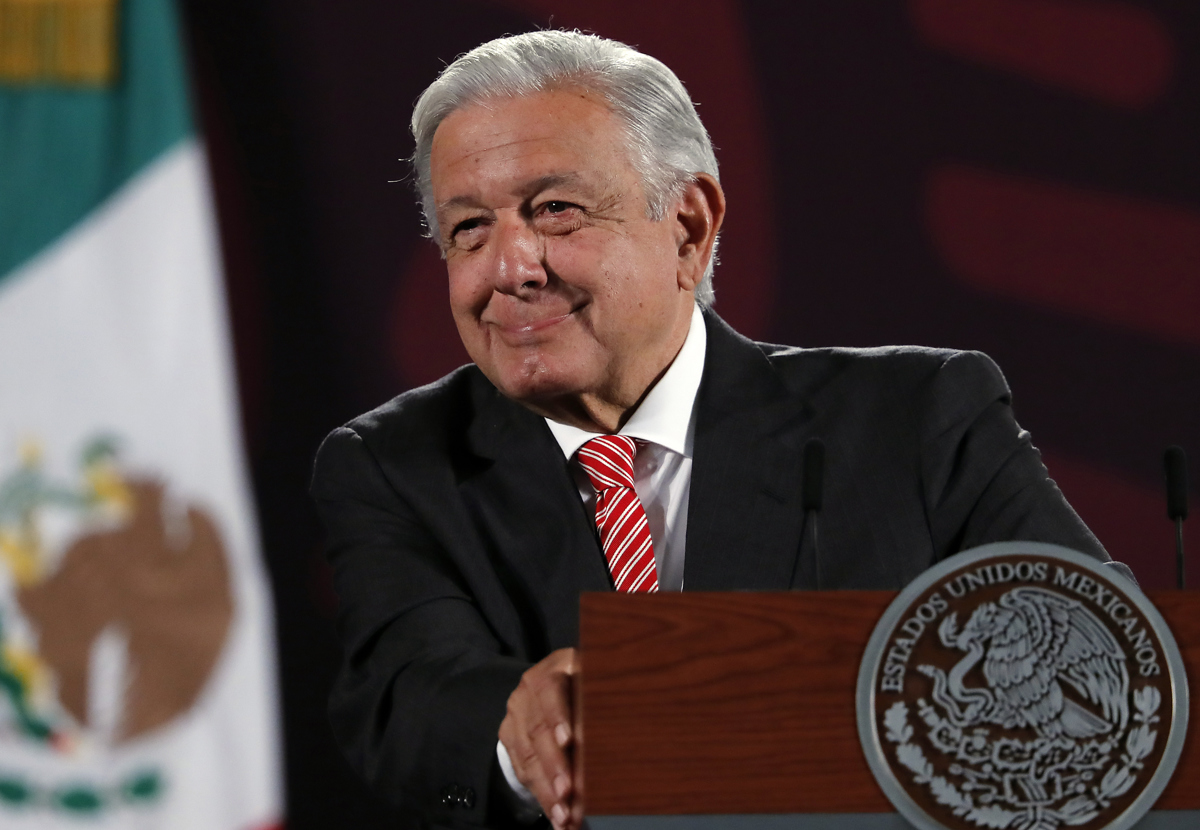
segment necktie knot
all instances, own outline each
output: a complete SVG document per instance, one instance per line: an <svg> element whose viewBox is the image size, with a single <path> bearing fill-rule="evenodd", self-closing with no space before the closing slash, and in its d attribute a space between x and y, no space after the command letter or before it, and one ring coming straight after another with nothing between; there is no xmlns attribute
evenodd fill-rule
<svg viewBox="0 0 1200 830"><path fill-rule="evenodd" d="M599 492L615 487L634 488L634 461L637 451L637 443L631 438L621 435L604 435L590 440L583 445L578 452L578 460L587 477L595 490Z"/></svg>

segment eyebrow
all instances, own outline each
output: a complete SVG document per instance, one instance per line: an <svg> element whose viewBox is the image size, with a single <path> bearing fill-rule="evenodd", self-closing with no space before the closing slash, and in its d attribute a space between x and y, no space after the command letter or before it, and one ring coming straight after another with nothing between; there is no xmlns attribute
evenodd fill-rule
<svg viewBox="0 0 1200 830"><path fill-rule="evenodd" d="M438 204L435 209L439 212L446 209L456 207L475 207L479 205L478 201L473 196L457 196Z"/></svg>
<svg viewBox="0 0 1200 830"><path fill-rule="evenodd" d="M532 181L524 189L525 195L530 196L556 186L571 185L579 185L584 183L583 177L574 171L566 173L546 175Z"/></svg>
<svg viewBox="0 0 1200 830"><path fill-rule="evenodd" d="M586 186L586 182L580 174L573 172L551 174L533 179L521 188L520 192L525 199L550 188L560 186ZM479 207L480 205L476 197L468 195L462 195L453 197L437 205L438 211L459 207Z"/></svg>

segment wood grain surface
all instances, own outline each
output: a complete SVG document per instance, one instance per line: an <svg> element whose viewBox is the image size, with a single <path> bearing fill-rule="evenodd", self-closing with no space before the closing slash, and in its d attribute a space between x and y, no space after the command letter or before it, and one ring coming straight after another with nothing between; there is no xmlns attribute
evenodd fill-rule
<svg viewBox="0 0 1200 830"><path fill-rule="evenodd" d="M856 728L855 691L858 669L868 638L895 592L832 591L776 593L690 593L653 595L585 594L581 600L582 673L577 688L576 714L584 738L577 767L588 814L618 815L884 812L893 809L875 782L861 751ZM1185 652L1191 689L1200 692L1200 592L1150 592ZM1156 807L1160 809L1200 809L1200 752L1189 740L1172 782ZM1195 732L1200 715L1194 696L1190 720Z"/></svg>
<svg viewBox="0 0 1200 830"><path fill-rule="evenodd" d="M1171 781L1155 806L1156 809L1187 810L1200 809L1200 747L1196 738L1200 730L1200 591L1159 590L1146 592L1148 596L1162 614L1173 634L1183 656L1188 680L1190 702L1188 724L1188 733L1178 765Z"/></svg>

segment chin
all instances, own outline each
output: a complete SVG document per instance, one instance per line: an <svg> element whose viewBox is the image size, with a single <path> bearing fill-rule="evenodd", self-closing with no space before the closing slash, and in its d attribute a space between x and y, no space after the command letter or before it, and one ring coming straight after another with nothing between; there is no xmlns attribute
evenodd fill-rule
<svg viewBox="0 0 1200 830"><path fill-rule="evenodd" d="M567 396L576 395L581 392L580 374L576 367L564 366L540 356L494 367L492 372L485 370L485 374L505 396L518 402L536 407L541 402L549 402Z"/></svg>

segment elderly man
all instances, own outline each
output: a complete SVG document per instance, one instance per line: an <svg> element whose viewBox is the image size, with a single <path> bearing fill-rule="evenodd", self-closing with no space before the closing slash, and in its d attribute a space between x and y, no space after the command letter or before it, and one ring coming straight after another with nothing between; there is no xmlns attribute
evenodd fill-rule
<svg viewBox="0 0 1200 830"><path fill-rule="evenodd" d="M622 44L576 33L544 31L489 42L453 62L419 99L413 119L418 183L428 227L446 257L452 314L474 364L397 398L332 433L318 455L313 491L326 524L347 660L331 702L335 732L355 766L416 825L498 825L546 816L560 829L580 823L571 767L570 679L576 669L578 595L585 590L899 588L929 565L964 548L1004 539L1044 540L1108 557L1063 499L1010 410L1008 388L996 367L980 354L922 349L794 349L754 343L733 332L711 311L713 255L726 207L711 144L681 83L663 64ZM806 534L800 475L805 441L822 438L828 457L820 551Z"/></svg>

